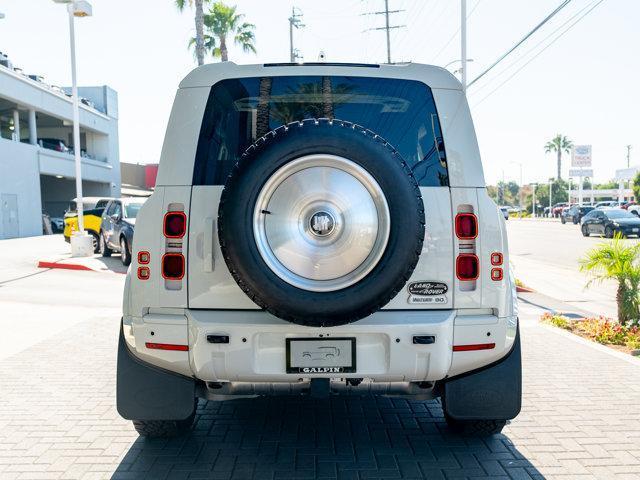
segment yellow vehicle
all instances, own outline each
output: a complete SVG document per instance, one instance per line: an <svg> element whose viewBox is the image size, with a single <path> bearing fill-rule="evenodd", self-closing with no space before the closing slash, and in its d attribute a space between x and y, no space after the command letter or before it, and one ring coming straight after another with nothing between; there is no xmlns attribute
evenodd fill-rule
<svg viewBox="0 0 640 480"><path fill-rule="evenodd" d="M93 241L94 253L99 253L99 236L102 214L104 210L111 198L109 197L83 197L83 206L84 228L92 237ZM69 243L72 233L78 230L77 207L77 197L70 202L69 208L64 216L64 235L65 241Z"/></svg>

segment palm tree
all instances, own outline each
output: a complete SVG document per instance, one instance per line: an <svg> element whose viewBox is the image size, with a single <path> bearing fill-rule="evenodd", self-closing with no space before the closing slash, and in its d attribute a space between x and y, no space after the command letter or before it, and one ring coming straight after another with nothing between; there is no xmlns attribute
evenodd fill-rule
<svg viewBox="0 0 640 480"><path fill-rule="evenodd" d="M545 154L553 151L557 152L557 180L561 179L562 152L569 154L574 146L572 142L568 137L558 134L556 136L545 144Z"/></svg>
<svg viewBox="0 0 640 480"><path fill-rule="evenodd" d="M606 280L614 280L618 282L616 298L618 314L618 321L623 325L629 321L640 317L640 306L638 292L638 287L640 283L640 244L630 245L625 243L618 233L612 241L603 242L599 245L586 253L585 257L579 261L581 271L588 272L592 277L587 284L588 286L595 282L600 283Z"/></svg>
<svg viewBox="0 0 640 480"><path fill-rule="evenodd" d="M208 14L204 14L204 25L207 30L207 34L203 35L203 43L207 44L206 50L214 57L219 57L223 61L228 61L228 56L227 37L232 34L234 43L242 48L244 52L251 52L256 53L255 42L255 25L242 21L245 15L236 13L236 6L231 7L220 1L214 3ZM196 52L197 50L197 35L196 38L191 40L190 44L196 44Z"/></svg>
<svg viewBox="0 0 640 480"><path fill-rule="evenodd" d="M187 4L191 7L195 4L195 16L196 36L194 40L196 60L199 66L204 64L204 58L206 49L204 31L204 3L210 0L175 0L175 3L178 9L182 12Z"/></svg>

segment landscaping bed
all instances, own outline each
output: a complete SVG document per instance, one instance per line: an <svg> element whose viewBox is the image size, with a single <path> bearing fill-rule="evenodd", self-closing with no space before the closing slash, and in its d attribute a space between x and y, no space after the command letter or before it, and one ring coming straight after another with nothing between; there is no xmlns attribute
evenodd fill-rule
<svg viewBox="0 0 640 480"><path fill-rule="evenodd" d="M582 337L613 348L636 356L640 356L640 325L636 323L624 326L615 321L605 317L578 319L571 319L560 314L545 313L541 318L541 322L558 327L571 332Z"/></svg>

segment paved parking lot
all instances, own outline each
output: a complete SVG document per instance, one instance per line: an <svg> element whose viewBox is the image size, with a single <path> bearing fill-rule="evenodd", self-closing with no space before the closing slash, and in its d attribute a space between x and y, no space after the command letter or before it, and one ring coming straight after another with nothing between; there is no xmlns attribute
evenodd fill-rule
<svg viewBox="0 0 640 480"><path fill-rule="evenodd" d="M640 478L640 361L614 355L537 324L538 308L522 304L522 335L524 362L524 411L501 434L486 440L463 438L447 431L438 401L420 402L381 398L334 398L325 401L293 398L244 400L222 403L201 401L195 426L191 434L175 440L139 440L129 422L120 419L114 406L116 348L122 275L104 273L49 271L0 284L3 331L12 327L15 338L27 337L0 361L0 479L104 479L278 479L513 478ZM63 328L52 328L50 322L67 320ZM12 309L11 319L3 314L8 304ZM72 294L74 287L82 293L78 301Z"/></svg>

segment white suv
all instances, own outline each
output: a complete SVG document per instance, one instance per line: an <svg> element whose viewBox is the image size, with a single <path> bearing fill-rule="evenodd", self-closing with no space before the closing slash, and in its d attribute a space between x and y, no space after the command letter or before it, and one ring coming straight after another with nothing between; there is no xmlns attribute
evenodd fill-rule
<svg viewBox="0 0 640 480"><path fill-rule="evenodd" d="M140 435L168 436L189 428L194 419L196 398L219 400L262 395L378 394L426 399L440 396L448 425L476 433L494 434L519 413L521 398L521 367L515 285L510 273L504 218L487 193L474 128L460 83L444 69L426 65L302 64L237 65L222 62L197 68L184 79L177 93L166 134L155 191L138 214L133 255L124 293L122 328L118 357L117 404L120 415L133 421Z"/></svg>

